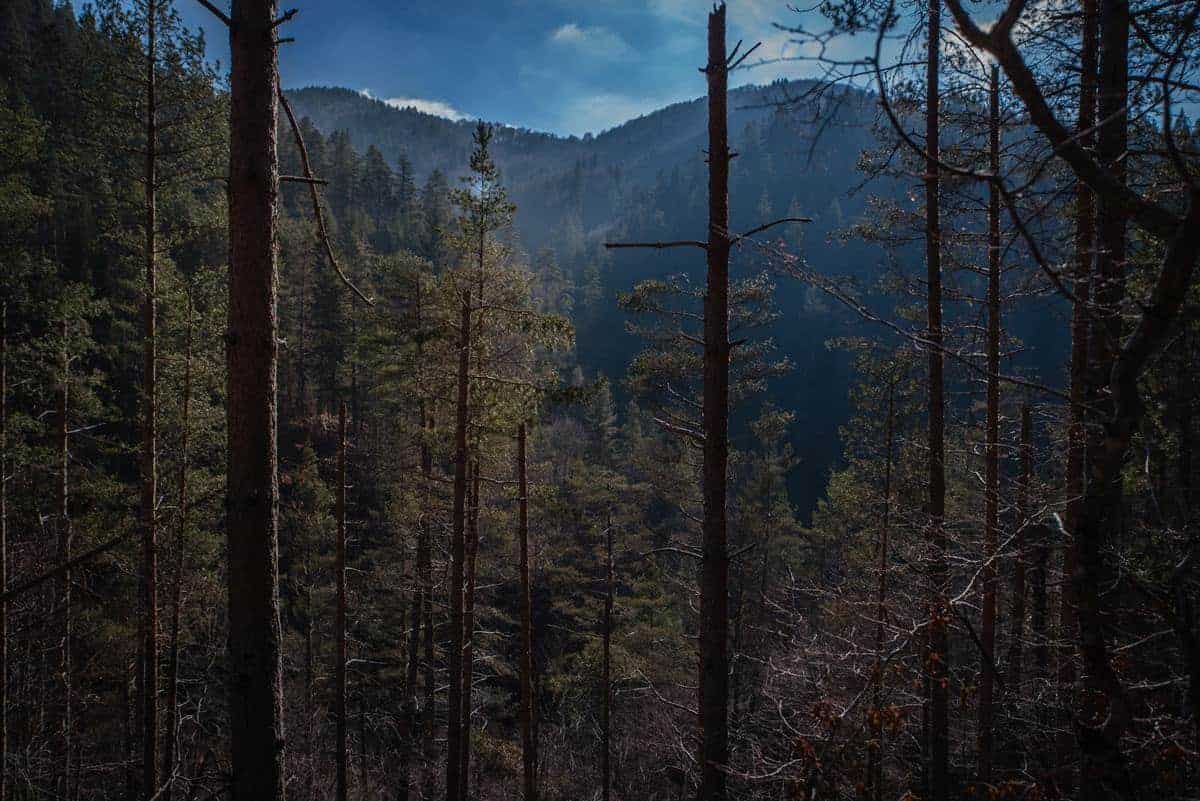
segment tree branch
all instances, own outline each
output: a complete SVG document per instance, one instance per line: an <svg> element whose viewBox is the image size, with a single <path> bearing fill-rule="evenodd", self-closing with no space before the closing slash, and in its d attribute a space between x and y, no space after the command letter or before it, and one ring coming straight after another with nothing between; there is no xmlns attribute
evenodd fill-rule
<svg viewBox="0 0 1200 801"><path fill-rule="evenodd" d="M232 26L231 20L229 16L218 8L208 0L196 0L200 5L209 11L219 19L225 26L230 27Z"/></svg>
<svg viewBox="0 0 1200 801"><path fill-rule="evenodd" d="M757 234L779 225L789 223L805 223L812 222L811 218L803 217L785 217L770 222L749 230L737 236L730 241L731 246L736 245L742 241Z"/></svg>
<svg viewBox="0 0 1200 801"><path fill-rule="evenodd" d="M289 121L301 159L305 180L309 185L315 220L317 225L319 239L322 244L332 267L342 282L369 306L374 306L374 302L355 286L338 264L327 229L323 213L316 188L317 182L313 175L308 153L293 111L283 90L280 86L276 93Z"/></svg>

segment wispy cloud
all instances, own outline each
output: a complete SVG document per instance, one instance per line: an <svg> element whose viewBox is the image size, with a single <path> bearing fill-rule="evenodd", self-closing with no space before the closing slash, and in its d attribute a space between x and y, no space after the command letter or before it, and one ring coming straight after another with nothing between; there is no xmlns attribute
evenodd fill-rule
<svg viewBox="0 0 1200 801"><path fill-rule="evenodd" d="M565 132L580 135L589 132L598 133L660 108L664 103L659 98L641 98L617 93L599 92L575 99L568 103L559 115L560 129Z"/></svg>
<svg viewBox="0 0 1200 801"><path fill-rule="evenodd" d="M461 111L448 102L434 99L409 97L392 97L384 98L375 96L369 88L360 89L361 94L369 98L379 100L387 105L398 109L411 108L420 112L456 121L467 119L469 115Z"/></svg>
<svg viewBox="0 0 1200 801"><path fill-rule="evenodd" d="M630 45L617 33L603 26L583 26L573 22L564 24L554 29L549 36L549 42L555 46L573 49L586 55L607 59L616 59L627 55L633 51Z"/></svg>

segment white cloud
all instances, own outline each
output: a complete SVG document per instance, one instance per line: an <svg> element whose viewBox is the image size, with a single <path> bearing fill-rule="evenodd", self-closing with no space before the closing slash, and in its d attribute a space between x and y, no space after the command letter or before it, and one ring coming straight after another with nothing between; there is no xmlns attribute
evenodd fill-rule
<svg viewBox="0 0 1200 801"><path fill-rule="evenodd" d="M656 110L665 104L661 98L640 98L614 93L601 92L585 96L570 102L559 115L560 129L567 133L579 135L589 132L598 133L621 124L629 120Z"/></svg>
<svg viewBox="0 0 1200 801"><path fill-rule="evenodd" d="M465 119L469 116L449 103L444 101L432 99L407 97L400 97L380 98L375 96L369 88L360 89L360 94L366 97L379 100L389 106L398 109L411 108L420 112L456 121Z"/></svg>
<svg viewBox="0 0 1200 801"><path fill-rule="evenodd" d="M569 47L587 55L608 59L616 59L630 54L633 48L617 33L602 26L584 26L574 23L566 23L553 30L549 36L550 43L560 47Z"/></svg>

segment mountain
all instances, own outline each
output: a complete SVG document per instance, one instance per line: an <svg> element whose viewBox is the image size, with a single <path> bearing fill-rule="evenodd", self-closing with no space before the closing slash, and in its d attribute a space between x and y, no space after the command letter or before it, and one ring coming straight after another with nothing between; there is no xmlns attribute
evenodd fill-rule
<svg viewBox="0 0 1200 801"><path fill-rule="evenodd" d="M707 208L704 151L707 135L705 102L703 98L668 106L594 136L565 137L501 125L495 130L494 153L518 209L516 224L523 247L531 254L548 249L576 290L577 353L582 366L620 380L643 343L628 331L616 297L642 279L685 273L695 283L703 283L704 261L695 250L604 251L605 240L655 241L705 238ZM785 244L817 275L849 277L870 291L885 272L887 256L881 248L839 233L872 213L857 165L863 151L877 145L872 128L878 109L872 94L840 91L835 101L822 97L808 81L743 87L730 92L731 145L738 154L731 167L731 227L736 233L781 216L809 216L809 225L780 227L758 239ZM781 316L766 332L795 366L791 373L770 383L767 398L797 414L792 443L802 462L792 479L792 497L805 515L813 508L841 451L837 428L847 420L852 372L849 354L826 346L831 338L865 332L866 324L815 288L781 277L774 296ZM346 88L307 88L288 92L296 111L326 135L344 131L357 149L377 148L391 163L407 160L418 178L439 170L453 180L466 170L474 122L448 120L408 108L396 108ZM1011 321L1010 330L1029 345L1022 357L1043 373L1062 364L1061 339L1045 328L1055 321L1043 313ZM751 244L734 255L734 277L761 269L767 255ZM870 193L898 198L918 185L916 176L908 181L875 180ZM875 294L872 303L889 313L898 298ZM919 268L920 250L901 249L900 257ZM741 409L743 424L755 412Z"/></svg>

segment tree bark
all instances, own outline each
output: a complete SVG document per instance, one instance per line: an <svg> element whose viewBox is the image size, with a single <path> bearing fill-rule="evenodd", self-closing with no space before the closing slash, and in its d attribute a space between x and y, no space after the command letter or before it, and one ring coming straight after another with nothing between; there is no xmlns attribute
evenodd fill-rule
<svg viewBox="0 0 1200 801"><path fill-rule="evenodd" d="M534 719L532 643L531 594L528 533L527 436L526 425L523 421L518 427L517 445L518 501L518 544L519 550L521 639L520 650L520 677L521 691L520 724L522 739L523 801L537 801L536 778L537 756L533 729Z"/></svg>
<svg viewBox="0 0 1200 801"><path fill-rule="evenodd" d="M719 3L708 17L708 58L705 70L708 94L708 197L707 284L704 298L703 465L703 522L700 590L699 673L700 783L697 801L724 801L727 796L725 771L728 763L728 621L727 486L729 370L728 312L729 212L729 163L731 159L727 127L727 99L726 6Z"/></svg>
<svg viewBox="0 0 1200 801"><path fill-rule="evenodd" d="M278 379L277 254L278 153L276 140L278 76L274 24L278 6L274 0L233 0L230 16L230 169L228 178L230 258L227 364L228 469L227 478L228 599L229 634L228 655L232 780L229 788L231 801L282 801L285 794L283 771L284 742L278 572L277 383Z"/></svg>
<svg viewBox="0 0 1200 801"><path fill-rule="evenodd" d="M466 568L464 608L464 653L463 666L462 751L460 781L462 799L469 799L469 779L473 674L474 605L476 580L476 562L478 550L478 526L480 495L479 463L476 459L471 468L471 486L466 545Z"/></svg>
<svg viewBox="0 0 1200 801"><path fill-rule="evenodd" d="M1030 613L1030 631L1033 641L1035 676L1038 680L1045 679L1049 664L1049 639L1047 629L1047 575L1049 559L1049 528L1031 518L1030 495L1033 477L1032 410L1027 402L1021 409L1020 460L1020 479L1017 504L1017 525L1024 529L1023 544L1033 555L1030 585L1031 606ZM1013 650L1022 649L1025 632L1024 623L1014 620L1013 639ZM1014 598L1014 618L1019 611L1024 616L1024 584L1022 580L1019 608ZM1018 673L1015 680L1019 682L1022 673Z"/></svg>
<svg viewBox="0 0 1200 801"><path fill-rule="evenodd" d="M433 580L429 523L423 518L419 534L420 538L418 549L418 567L423 589L422 616L423 636L423 678L422 682L424 697L422 712L422 751L425 763L426 777L425 797L432 799L434 774L428 767L433 764L436 755L434 739L434 721L436 684L434 667L435 651L435 641L432 610L433 606ZM428 443L423 443L421 450L423 488L427 516L429 507L429 491L432 481L432 456ZM427 437L431 432L432 426L422 409L423 422Z"/></svg>
<svg viewBox="0 0 1200 801"><path fill-rule="evenodd" d="M1058 616L1063 645L1056 649L1057 663L1056 678L1060 712L1058 722L1061 733L1056 742L1058 787L1069 796L1074 783L1071 768L1074 739L1070 735L1070 711L1075 681L1075 651L1067 634L1076 630L1075 601L1071 578L1075 571L1078 533L1082 522L1087 437L1085 408L1090 399L1089 376L1090 295L1095 247L1095 196L1087 181L1077 181L1073 289L1074 299L1071 324L1070 389L1066 477L1066 541L1062 543L1063 585L1060 593ZM1081 0L1081 37L1079 105L1075 133L1082 147L1090 149L1095 141L1098 18L1096 0Z"/></svg>
<svg viewBox="0 0 1200 801"><path fill-rule="evenodd" d="M1130 798L1137 795L1120 742L1133 714L1123 686L1110 662L1108 639L1111 613L1106 593L1114 574L1107 546L1121 530L1124 508L1120 475L1128 449L1128 435L1113 394L1100 391L1108 384L1122 348L1121 305L1125 295L1124 278L1128 213L1102 196L1097 209L1098 242L1095 295L1096 320L1089 337L1092 377L1092 405L1099 409L1105 425L1092 428L1086 453L1088 481L1080 529L1076 534L1077 551L1074 580L1083 667L1084 706L1078 711L1076 723L1082 755L1080 791L1085 798ZM1127 132L1129 8L1127 0L1102 0L1100 7L1100 34L1098 99L1097 159L1123 184L1126 176L1123 164L1128 138Z"/></svg>
<svg viewBox="0 0 1200 801"><path fill-rule="evenodd" d="M157 351L156 328L157 239L156 235L157 143L157 0L146 0L147 45L145 63L146 113L146 148L144 177L145 253L143 416L142 447L142 522L143 532L141 578L143 651L145 656L145 676L142 701L142 797L148 801L158 793L158 677L157 538L156 504L157 500Z"/></svg>
<svg viewBox="0 0 1200 801"><path fill-rule="evenodd" d="M453 487L452 540L451 546L450 615L451 641L447 662L449 673L446 769L446 801L458 801L462 798L460 785L462 748L461 741L463 628L463 602L468 452L467 432L469 417L470 364L472 315L471 291L468 287L464 292L461 302L458 376L457 381L455 443L455 471ZM482 234L477 257L482 272L484 253Z"/></svg>
<svg viewBox="0 0 1200 801"><path fill-rule="evenodd" d="M927 293L928 383L928 538L932 553L929 568L930 590L930 616L926 655L929 695L928 731L929 735L929 797L934 801L948 801L950 795L949 780L948 690L949 672L948 611L946 597L947 569L945 555L944 380L941 268L941 235L939 169L940 106L939 81L941 0L929 0L927 20L928 46L926 80L927 101L926 120L926 163L925 168Z"/></svg>
<svg viewBox="0 0 1200 801"><path fill-rule="evenodd" d="M336 801L347 801L348 794L347 747L346 665L347 659L346 634L346 404L342 400L339 409L339 444L337 474L338 483L336 500L337 532L335 563L336 585L335 635L336 641L335 685L336 751Z"/></svg>
<svg viewBox="0 0 1200 801"><path fill-rule="evenodd" d="M171 801L175 778L179 732L179 702L178 698L180 631L182 599L182 587L185 561L184 556L189 511L188 484L187 480L189 445L190 411L192 382L193 320L192 301L189 294L187 310L187 331L186 335L178 484L179 504L179 515L175 546L175 573L172 594L172 606L167 695L167 733L163 763L165 785L163 793L164 801Z"/></svg>
<svg viewBox="0 0 1200 801"><path fill-rule="evenodd" d="M413 565L407 662L404 691L405 704L401 714L400 773L397 784L397 801L408 801L411 791L411 767L412 757L419 739L416 734L418 721L417 686L420 663L421 627L425 590L423 583L422 561L425 556L425 528L423 518L419 523L417 547ZM422 443L422 463L424 463L425 448Z"/></svg>
<svg viewBox="0 0 1200 801"><path fill-rule="evenodd" d="M8 525L7 506L8 430L8 306L6 300L0 304L0 594L5 593L8 587ZM7 801L8 707L8 600L0 600L0 801Z"/></svg>
<svg viewBox="0 0 1200 801"><path fill-rule="evenodd" d="M602 740L601 766L602 772L602 801L611 801L611 717L612 713L611 642L613 619L614 590L613 551L613 536L610 516L605 529L606 553L606 591L604 607L604 626L602 648L602 702L601 706Z"/></svg>
<svg viewBox="0 0 1200 801"><path fill-rule="evenodd" d="M883 755L882 699L883 695L883 650L888 611L887 605L888 591L892 483L895 431L895 389L896 381L893 377L889 382L888 393L888 406L886 422L885 467L883 494L883 505L877 550L878 579L876 605L875 662L872 673L872 712L870 727L874 743L870 746L867 773L867 797L873 801L882 801Z"/></svg>
<svg viewBox="0 0 1200 801"><path fill-rule="evenodd" d="M985 471L984 569L982 573L981 656L978 710L979 716L977 779L983 793L991 786L994 755L994 725L996 596L998 547L1000 478L999 473L999 416L1000 394L999 385L1001 318L1001 272L1000 199L998 186L992 182L989 187L988 218L988 290L987 359ZM992 174L1000 175L999 66L992 64L989 91L989 163ZM1023 570L1022 556L1018 547L1018 571Z"/></svg>
<svg viewBox="0 0 1200 801"><path fill-rule="evenodd" d="M60 336L62 341L60 385L57 394L57 424L58 474L57 497L58 543L60 562L66 567L61 574L59 598L63 611L62 638L60 648L60 666L63 690L61 732L63 747L60 791L64 797L71 798L71 776L73 729L73 674L72 655L73 623L72 600L73 572L71 568L73 532L69 509L69 425L68 420L70 369L70 360L67 341L68 325L65 315L60 321Z"/></svg>

